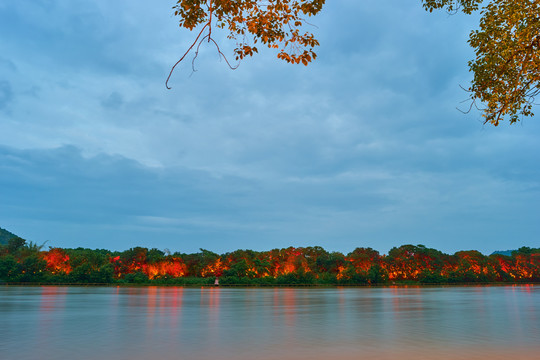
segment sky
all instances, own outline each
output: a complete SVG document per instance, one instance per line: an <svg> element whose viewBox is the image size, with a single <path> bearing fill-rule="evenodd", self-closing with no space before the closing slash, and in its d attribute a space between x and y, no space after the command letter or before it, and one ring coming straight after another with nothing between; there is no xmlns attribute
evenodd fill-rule
<svg viewBox="0 0 540 360"><path fill-rule="evenodd" d="M265 250L288 247L323 246L326 250L347 253L358 247L371 247L382 253L403 244L421 244L449 253L473 249L483 252L540 246L540 165L540 124L538 118L527 118L518 124L484 125L479 110L464 114L457 109L468 109L467 94L460 86L467 87L472 77L466 64L475 54L467 43L469 32L478 26L478 15L427 13L418 1L386 0L331 0L310 22L320 45L317 60L307 67L278 61L276 51L260 49L260 54L243 61L237 70L230 70L211 45L203 45L192 72L191 59L176 69L166 90L165 80L171 68L195 38L195 34L179 27L171 9L175 1L114 0L36 0L0 2L0 226L30 241L54 247L79 247L124 250L137 246L190 253L202 248L221 253L242 249ZM232 55L233 46L222 33L214 33L224 53Z"/></svg>

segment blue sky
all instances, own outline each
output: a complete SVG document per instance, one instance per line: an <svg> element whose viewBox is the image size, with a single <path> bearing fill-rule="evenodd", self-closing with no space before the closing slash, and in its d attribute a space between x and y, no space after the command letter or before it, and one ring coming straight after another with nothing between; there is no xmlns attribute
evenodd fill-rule
<svg viewBox="0 0 540 360"><path fill-rule="evenodd" d="M210 45L202 48L193 75L188 62L174 72L168 91L163 84L170 69L196 35L179 28L171 10L174 1L109 0L80 0L2 1L0 9L0 226L25 238L49 246L102 248L122 250L137 246L195 253L200 247L222 253L241 248L260 250L293 246L316 246L346 253L357 247L372 247L383 253L402 244L423 244L449 253L474 248L486 253L524 246L540 246L540 169L538 165L540 126L537 118L496 128L483 124L479 111L463 115L455 107L468 108L464 90L471 78L466 63L474 54L467 44L469 31L477 26L478 17L424 12L419 1L385 0L330 0L321 14L311 20L320 43L317 61L308 67L290 65L276 59L276 53L269 50L243 62L237 70L231 72ZM222 51L231 54L233 46L221 37Z"/></svg>

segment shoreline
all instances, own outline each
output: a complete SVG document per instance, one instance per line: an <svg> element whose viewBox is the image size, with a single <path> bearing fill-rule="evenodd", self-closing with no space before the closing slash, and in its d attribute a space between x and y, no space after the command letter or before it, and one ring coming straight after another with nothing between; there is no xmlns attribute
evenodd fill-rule
<svg viewBox="0 0 540 360"><path fill-rule="evenodd" d="M32 287L50 286L65 287L161 287L208 288L423 288L462 287L479 287L502 286L535 286L540 285L540 282L526 282L504 283L500 282L492 283L460 283L420 284L403 283L387 284L225 284L217 286L213 284L163 284L141 283L58 283L38 282L34 283L12 282L14 283L3 282L0 286L12 286L21 287L25 286Z"/></svg>

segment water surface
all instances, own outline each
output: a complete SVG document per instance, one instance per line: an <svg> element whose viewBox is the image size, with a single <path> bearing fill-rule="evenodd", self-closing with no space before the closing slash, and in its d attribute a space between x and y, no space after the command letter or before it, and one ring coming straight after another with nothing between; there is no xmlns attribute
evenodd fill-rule
<svg viewBox="0 0 540 360"><path fill-rule="evenodd" d="M103 287L26 287L0 286L0 353L3 360L141 359L180 360L209 359L394 359L502 359L508 357L523 359L540 359L540 286L523 286L374 288L259 288Z"/></svg>

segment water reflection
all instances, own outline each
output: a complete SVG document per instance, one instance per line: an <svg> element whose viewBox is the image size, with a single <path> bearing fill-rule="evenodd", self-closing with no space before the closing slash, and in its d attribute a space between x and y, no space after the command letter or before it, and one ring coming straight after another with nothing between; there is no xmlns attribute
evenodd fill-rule
<svg viewBox="0 0 540 360"><path fill-rule="evenodd" d="M28 335L33 337L36 345L40 347L43 352L50 353L55 350L51 348L50 344L52 340L59 336L62 328L63 320L62 313L65 307L65 299L66 293L63 289L56 287L43 287L35 289L40 290L39 301L39 305L37 325L35 332L32 332Z"/></svg>
<svg viewBox="0 0 540 360"><path fill-rule="evenodd" d="M540 332L540 293L539 286L399 288L284 288L260 289L145 287L141 288L45 287L5 287L0 287L0 351L2 360L47 359L55 360L108 358L137 360L156 358L161 360L176 359L187 360L216 358L223 359L324 359L328 358L411 359L501 359L505 356L522 359L538 358Z"/></svg>

